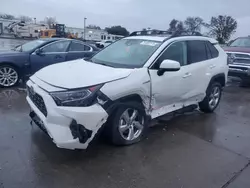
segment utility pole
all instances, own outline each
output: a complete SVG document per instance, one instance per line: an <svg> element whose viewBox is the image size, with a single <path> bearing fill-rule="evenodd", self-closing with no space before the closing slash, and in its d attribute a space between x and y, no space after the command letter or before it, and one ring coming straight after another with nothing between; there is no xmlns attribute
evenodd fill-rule
<svg viewBox="0 0 250 188"><path fill-rule="evenodd" d="M84 21L84 42L86 39L86 22L87 18L85 16Z"/></svg>
<svg viewBox="0 0 250 188"><path fill-rule="evenodd" d="M36 18L34 18L34 21L36 25Z"/></svg>

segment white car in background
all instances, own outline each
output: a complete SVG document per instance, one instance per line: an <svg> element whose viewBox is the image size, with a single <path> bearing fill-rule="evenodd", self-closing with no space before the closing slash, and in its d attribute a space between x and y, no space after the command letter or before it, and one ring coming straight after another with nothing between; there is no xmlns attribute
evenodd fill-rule
<svg viewBox="0 0 250 188"><path fill-rule="evenodd" d="M96 41L96 46L99 48L104 48L108 46L114 42L115 41L109 40L103 40L105 41L97 42Z"/></svg>
<svg viewBox="0 0 250 188"><path fill-rule="evenodd" d="M35 123L50 136L55 144L60 148L75 149L85 149L102 127L108 134L111 141L117 145L128 145L133 144L141 140L147 131L149 121L168 113L193 105L199 106L200 110L207 113L213 112L219 104L221 97L222 89L227 81L228 68L227 55L214 39L198 36L165 37L161 36L132 36L122 39L104 49L98 53L89 61L81 59L49 66L39 71L31 77L27 84L28 95L27 100L31 108L30 116Z"/></svg>

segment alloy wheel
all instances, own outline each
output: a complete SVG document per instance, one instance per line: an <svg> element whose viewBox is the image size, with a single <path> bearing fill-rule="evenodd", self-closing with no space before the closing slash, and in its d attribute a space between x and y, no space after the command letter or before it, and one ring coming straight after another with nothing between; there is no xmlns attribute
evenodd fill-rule
<svg viewBox="0 0 250 188"><path fill-rule="evenodd" d="M138 110L129 108L130 109L126 109L121 116L119 122L119 131L121 135L125 140L132 141L138 138L142 133L144 126L143 127L144 121L144 117L141 115L140 114Z"/></svg>
<svg viewBox="0 0 250 188"><path fill-rule="evenodd" d="M209 105L211 109L213 109L218 105L220 98L221 92L220 88L216 86L215 88L214 86L209 97Z"/></svg>
<svg viewBox="0 0 250 188"><path fill-rule="evenodd" d="M18 80L18 74L15 69L14 69L11 67L0 67L0 86L8 87L12 86L16 84Z"/></svg>

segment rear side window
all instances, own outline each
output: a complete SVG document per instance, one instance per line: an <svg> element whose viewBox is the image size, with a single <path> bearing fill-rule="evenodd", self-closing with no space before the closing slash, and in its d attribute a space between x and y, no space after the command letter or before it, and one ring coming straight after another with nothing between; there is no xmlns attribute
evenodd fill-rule
<svg viewBox="0 0 250 188"><path fill-rule="evenodd" d="M188 51L188 64L195 63L207 60L208 59L207 57L207 53L205 43L205 41L187 41Z"/></svg>
<svg viewBox="0 0 250 188"><path fill-rule="evenodd" d="M208 51L209 53L210 51L211 56L210 54L211 58L217 58L219 56L219 52L218 51L213 44L211 44L208 40L206 43Z"/></svg>

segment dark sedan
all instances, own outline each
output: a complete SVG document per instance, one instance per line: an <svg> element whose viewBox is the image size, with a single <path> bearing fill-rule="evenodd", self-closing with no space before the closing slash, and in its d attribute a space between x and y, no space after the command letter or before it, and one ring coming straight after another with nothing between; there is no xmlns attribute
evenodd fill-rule
<svg viewBox="0 0 250 188"><path fill-rule="evenodd" d="M81 58L89 58L93 56L99 49L94 46L78 40L61 38L48 38L46 39L40 39L29 42L19 46L10 51L0 52L0 87L10 87L18 84L20 79L24 79L31 75L42 68L49 65L57 63L76 59Z"/></svg>

